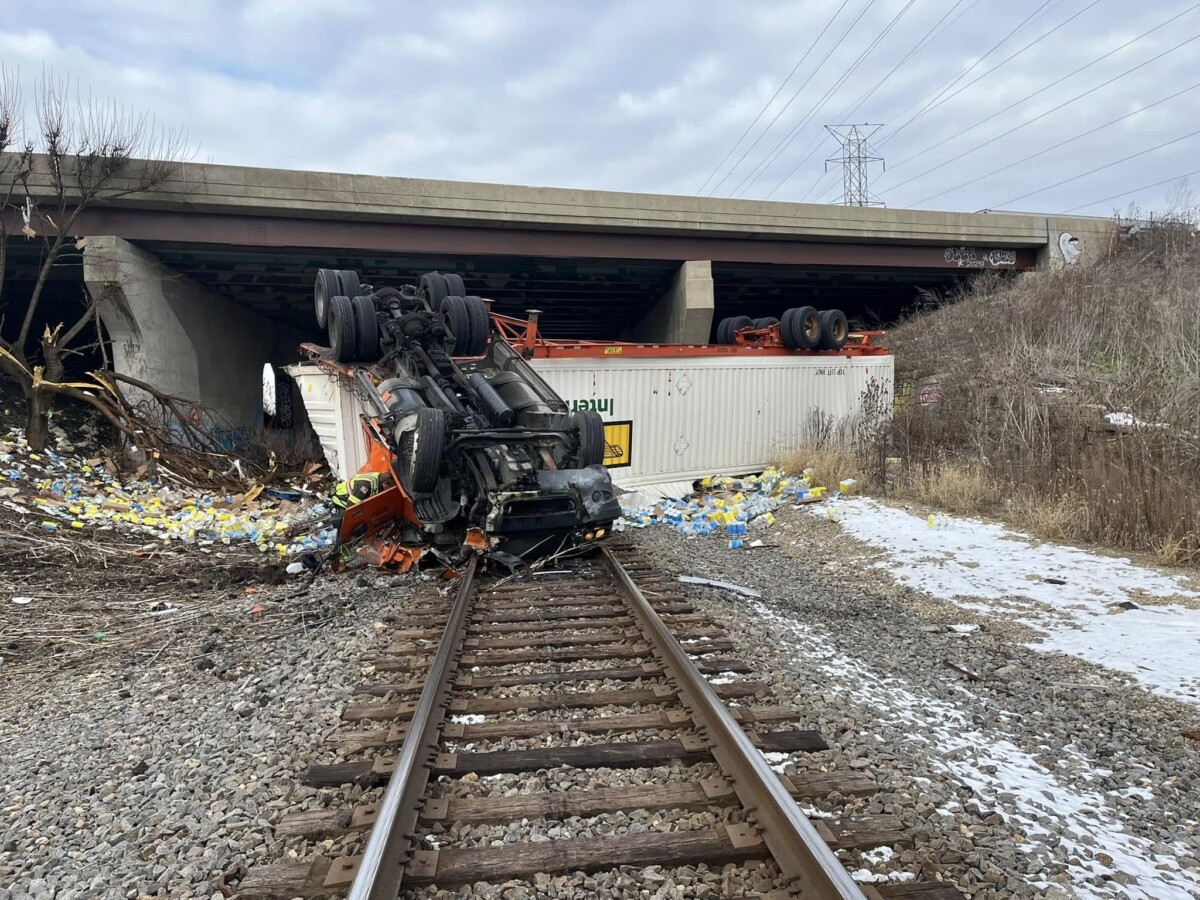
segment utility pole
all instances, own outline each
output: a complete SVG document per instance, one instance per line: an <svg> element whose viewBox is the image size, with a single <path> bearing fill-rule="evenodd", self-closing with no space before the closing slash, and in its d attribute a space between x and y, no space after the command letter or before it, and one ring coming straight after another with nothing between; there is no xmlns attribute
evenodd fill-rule
<svg viewBox="0 0 1200 900"><path fill-rule="evenodd" d="M870 163L878 162L886 166L883 158L869 143L870 139L882 125L825 125L826 129L840 142L841 153L826 160L826 173L832 163L842 165L844 189L842 203L848 206L884 206L884 202L871 195L868 189L868 168Z"/></svg>

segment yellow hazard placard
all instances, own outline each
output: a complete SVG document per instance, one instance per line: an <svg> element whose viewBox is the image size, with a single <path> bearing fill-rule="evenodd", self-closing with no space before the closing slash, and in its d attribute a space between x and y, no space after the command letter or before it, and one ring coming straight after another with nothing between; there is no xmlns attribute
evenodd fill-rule
<svg viewBox="0 0 1200 900"><path fill-rule="evenodd" d="M605 449L603 464L607 467L626 467L631 465L632 435L632 421L608 422L604 423Z"/></svg>
<svg viewBox="0 0 1200 900"><path fill-rule="evenodd" d="M620 346L609 346L604 348L604 355L622 355L624 349Z"/></svg>

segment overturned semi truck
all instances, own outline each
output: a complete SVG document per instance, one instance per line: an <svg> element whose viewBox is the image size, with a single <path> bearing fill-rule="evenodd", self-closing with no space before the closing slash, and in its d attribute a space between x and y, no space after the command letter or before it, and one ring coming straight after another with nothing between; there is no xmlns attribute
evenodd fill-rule
<svg viewBox="0 0 1200 900"><path fill-rule="evenodd" d="M420 277L418 285L384 286L363 283L354 271L322 269L316 275L314 301L318 324L328 332L328 348L306 343L302 348L313 364L359 396L367 458L360 471L381 474L383 489L345 509L338 531L340 548L335 567L357 557L371 564L407 570L429 552L451 566L475 551L512 568L533 556L552 554L605 536L621 512L609 473L602 465L605 429L597 412L572 410L493 327L485 301L467 294L461 276L431 272Z"/></svg>

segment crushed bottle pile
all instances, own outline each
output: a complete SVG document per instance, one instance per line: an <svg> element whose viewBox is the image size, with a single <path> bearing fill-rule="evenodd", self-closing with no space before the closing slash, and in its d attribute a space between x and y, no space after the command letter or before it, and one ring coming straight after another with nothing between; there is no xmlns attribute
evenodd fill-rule
<svg viewBox="0 0 1200 900"><path fill-rule="evenodd" d="M813 471L807 470L798 476L790 476L771 466L760 474L739 478L716 476L703 479L699 484L700 490L681 499L664 499L656 503L625 509L617 530L627 527L639 528L654 525L667 525L687 536L725 535L731 550L753 545L758 542L746 543L751 532L770 528L776 521L774 513L784 505L816 502L825 499L826 487L812 485ZM848 492L853 486L852 479L839 485L839 492Z"/></svg>
<svg viewBox="0 0 1200 900"><path fill-rule="evenodd" d="M257 485L244 493L219 495L168 483L144 474L121 480L114 464L101 458L84 459L73 454L61 455L52 451L32 452L21 430L13 428L0 438L0 504L24 517L39 516L43 530L120 531L142 534L156 542L193 544L204 550L215 545L252 544L261 552L280 556L332 546L335 536L331 528L321 527L329 512L318 495L302 484L282 489Z"/></svg>

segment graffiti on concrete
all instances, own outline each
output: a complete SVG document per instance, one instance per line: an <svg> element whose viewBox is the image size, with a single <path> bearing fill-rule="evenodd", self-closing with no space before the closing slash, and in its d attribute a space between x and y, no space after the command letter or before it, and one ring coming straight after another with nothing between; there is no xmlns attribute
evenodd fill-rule
<svg viewBox="0 0 1200 900"><path fill-rule="evenodd" d="M1010 268L1015 266L1017 261L1017 254L1015 250L1007 249L989 249L970 247L951 247L945 249L943 255L946 262L953 263L959 267L980 269L991 268Z"/></svg>
<svg viewBox="0 0 1200 900"><path fill-rule="evenodd" d="M1059 235L1058 244L1065 265L1071 266L1076 264L1082 252L1082 248L1080 244L1079 239L1069 232L1064 232Z"/></svg>

